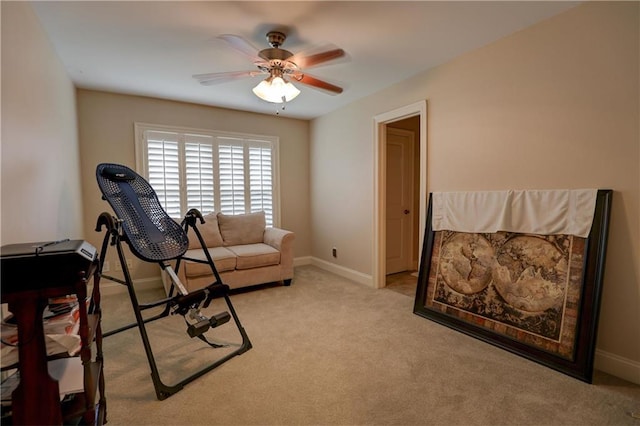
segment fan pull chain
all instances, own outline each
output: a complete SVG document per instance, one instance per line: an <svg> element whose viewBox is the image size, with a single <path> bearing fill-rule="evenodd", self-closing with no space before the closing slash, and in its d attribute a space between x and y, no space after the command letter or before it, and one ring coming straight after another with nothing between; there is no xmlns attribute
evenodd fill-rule
<svg viewBox="0 0 640 426"><path fill-rule="evenodd" d="M281 108L284 112L286 104L286 100L285 96L282 96L282 108ZM277 108L276 113L276 115L279 115L280 112Z"/></svg>

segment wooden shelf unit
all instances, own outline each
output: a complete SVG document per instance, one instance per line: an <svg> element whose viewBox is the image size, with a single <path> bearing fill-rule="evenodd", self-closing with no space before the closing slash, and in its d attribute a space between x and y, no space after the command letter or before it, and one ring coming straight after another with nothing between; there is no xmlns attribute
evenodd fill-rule
<svg viewBox="0 0 640 426"><path fill-rule="evenodd" d="M20 382L13 392L9 418L3 418L3 424L40 425L80 424L101 425L106 422L106 401L104 393L104 384L101 320L98 262L97 257L91 262L87 262L86 267L78 269L74 279L52 279L49 286L45 281L38 289L33 285L26 285L27 289L22 290L19 284L4 282L16 277L3 275L2 303L8 303L9 310L15 318L18 331L18 348L19 360L17 365L3 367L3 370L18 367ZM42 318L44 310L50 299L73 294L77 296L79 308L79 332L81 346L78 355L82 361L84 391L67 395L61 402L58 382L50 377L48 369L48 361L69 355L63 353L47 357L43 321L34 321L33 318ZM90 302L86 304L89 284L93 281Z"/></svg>

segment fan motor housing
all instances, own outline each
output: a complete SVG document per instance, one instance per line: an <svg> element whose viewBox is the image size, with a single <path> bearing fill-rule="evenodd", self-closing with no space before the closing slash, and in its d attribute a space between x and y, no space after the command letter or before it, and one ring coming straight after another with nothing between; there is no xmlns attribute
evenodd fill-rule
<svg viewBox="0 0 640 426"><path fill-rule="evenodd" d="M267 61L276 60L284 61L294 55L286 50L278 48L267 48L269 49L264 49L259 52L259 56Z"/></svg>

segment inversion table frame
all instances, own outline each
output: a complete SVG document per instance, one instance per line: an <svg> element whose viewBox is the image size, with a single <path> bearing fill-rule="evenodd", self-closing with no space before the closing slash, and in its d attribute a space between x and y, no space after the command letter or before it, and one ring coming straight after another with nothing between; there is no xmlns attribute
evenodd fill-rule
<svg viewBox="0 0 640 426"><path fill-rule="evenodd" d="M192 228L202 247L206 247L196 221L205 222L198 209L190 209L181 225L171 219L161 206L155 192L145 179L126 166L115 164L104 163L97 166L96 175L103 197L115 211L116 217L104 211L98 218L95 231L100 232L106 227L99 260L99 276L127 287L136 319L135 322L105 333L105 337L133 328L138 327L146 353L157 398L162 401L182 389L185 385L215 368L237 355L242 354L253 347L237 315L229 297L229 287L223 283L208 251L204 249L206 260L184 257L188 247L187 230ZM187 331L190 337L197 337L214 348L225 346L208 341L202 334L210 329L225 324L232 318L242 338L242 343L238 348L175 384L167 385L161 380L145 324L173 314L181 314L188 326ZM157 263L170 279L171 283L167 298L144 304L139 304L121 243L126 242L134 255L146 262ZM214 282L205 288L188 293L176 274L182 259L209 265L215 278ZM101 273L109 246L116 248L124 279L108 276ZM200 309L208 307L211 301L218 298L223 298L230 313L224 312L208 318L200 314ZM165 307L160 313L148 318L143 317L142 311L161 306ZM175 272L169 263L172 259L176 261Z"/></svg>

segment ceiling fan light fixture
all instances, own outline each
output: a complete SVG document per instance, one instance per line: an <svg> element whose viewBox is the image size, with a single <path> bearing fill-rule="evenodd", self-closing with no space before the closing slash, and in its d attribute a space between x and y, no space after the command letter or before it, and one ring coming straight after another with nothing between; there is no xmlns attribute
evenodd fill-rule
<svg viewBox="0 0 640 426"><path fill-rule="evenodd" d="M262 81L256 86L253 89L253 93L260 98L268 102L277 103L289 102L299 95L300 91L291 82L285 81L281 76L272 76Z"/></svg>

